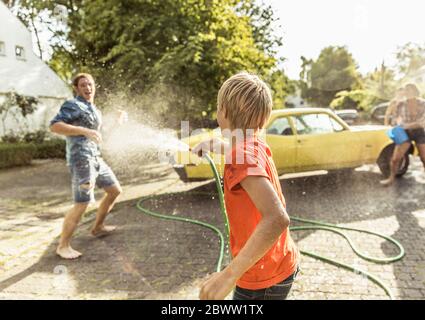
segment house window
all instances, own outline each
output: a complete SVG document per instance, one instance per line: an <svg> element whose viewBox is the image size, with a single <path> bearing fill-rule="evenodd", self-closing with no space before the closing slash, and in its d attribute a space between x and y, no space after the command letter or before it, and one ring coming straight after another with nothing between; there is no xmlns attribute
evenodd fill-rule
<svg viewBox="0 0 425 320"><path fill-rule="evenodd" d="M0 41L0 55L6 56L4 55L6 55L5 46L5 42L1 41Z"/></svg>
<svg viewBox="0 0 425 320"><path fill-rule="evenodd" d="M17 59L20 60L25 60L25 52L24 48L20 46L16 46L15 49L15 54Z"/></svg>

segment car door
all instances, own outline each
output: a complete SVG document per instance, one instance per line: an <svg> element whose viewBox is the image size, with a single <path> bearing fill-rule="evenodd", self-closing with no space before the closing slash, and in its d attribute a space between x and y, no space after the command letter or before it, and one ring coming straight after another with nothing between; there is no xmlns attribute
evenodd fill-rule
<svg viewBox="0 0 425 320"><path fill-rule="evenodd" d="M323 170L347 168L357 162L360 155L360 147L356 137L352 132L333 117L326 113L310 113L293 116L293 122L296 129L297 144L296 160L299 171L318 170Z"/></svg>
<svg viewBox="0 0 425 320"><path fill-rule="evenodd" d="M266 133L266 140L272 151L275 164L279 174L294 172L296 171L296 138L294 134L294 129L290 118L286 116L281 116L273 120L267 128Z"/></svg>

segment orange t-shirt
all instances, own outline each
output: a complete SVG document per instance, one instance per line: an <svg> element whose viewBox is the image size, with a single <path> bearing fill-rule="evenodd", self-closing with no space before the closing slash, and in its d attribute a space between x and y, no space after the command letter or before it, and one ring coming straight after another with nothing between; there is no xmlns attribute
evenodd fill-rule
<svg viewBox="0 0 425 320"><path fill-rule="evenodd" d="M251 137L236 145L226 155L226 163L224 173L224 192L226 208L229 220L230 230L230 244L233 257L238 255L262 218L262 214L258 210L245 190L241 187L240 182L248 176L262 176L268 178L285 208L285 200L283 196L276 168L272 159L272 152L265 142L261 141L258 137ZM274 285L284 280L296 271L299 254L287 228L267 253L237 281L237 285L242 288L253 290L263 289Z"/></svg>

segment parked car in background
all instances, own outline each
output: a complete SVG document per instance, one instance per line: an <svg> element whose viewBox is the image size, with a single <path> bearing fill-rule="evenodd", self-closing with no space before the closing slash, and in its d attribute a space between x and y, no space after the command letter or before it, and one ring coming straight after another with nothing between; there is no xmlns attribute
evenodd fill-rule
<svg viewBox="0 0 425 320"><path fill-rule="evenodd" d="M385 116L386 111L389 105L389 102L384 102L386 103L382 103L374 107L371 111L371 119L373 123L380 124L384 124Z"/></svg>
<svg viewBox="0 0 425 320"><path fill-rule="evenodd" d="M334 113L348 124L351 125L356 123L359 118L359 114L358 114L357 110L353 109L345 109L343 110L335 110Z"/></svg>
<svg viewBox="0 0 425 320"><path fill-rule="evenodd" d="M388 176L390 172L390 162L394 147L394 143L386 134L388 127L380 125L366 125L350 126L329 109L319 108L290 108L273 111L266 128L264 138L272 150L274 160L279 174L323 170L330 171L352 169L367 164L377 163L384 176ZM174 169L183 181L208 179L214 177L209 164L190 152L183 151L176 154L174 158ZM220 130L214 130L189 137L181 140L186 144L192 147L209 138L220 136ZM398 177L407 172L409 164L409 153L417 154L417 150L412 146L403 158L398 173ZM224 168L224 157L212 154L221 174Z"/></svg>

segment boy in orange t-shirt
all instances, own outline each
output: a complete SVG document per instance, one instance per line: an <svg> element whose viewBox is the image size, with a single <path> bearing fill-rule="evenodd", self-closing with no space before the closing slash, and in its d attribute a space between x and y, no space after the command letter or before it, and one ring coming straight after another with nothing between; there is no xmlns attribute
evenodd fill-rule
<svg viewBox="0 0 425 320"><path fill-rule="evenodd" d="M272 99L270 90L265 83L256 76L246 73L240 73L228 79L220 89L218 96L217 120L224 136L229 142L216 139L205 141L193 148L193 152L199 155L209 151L219 154L225 154L224 185L225 202L230 226L230 245L234 259L223 271L214 274L203 283L200 292L200 299L223 299L235 288L233 298L238 300L285 299L298 272L298 251L290 236L288 227L290 222L278 177L270 149L258 136L259 132L268 121L272 107Z"/></svg>

